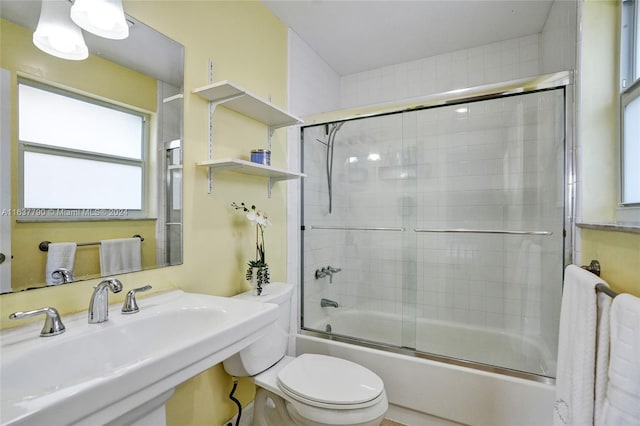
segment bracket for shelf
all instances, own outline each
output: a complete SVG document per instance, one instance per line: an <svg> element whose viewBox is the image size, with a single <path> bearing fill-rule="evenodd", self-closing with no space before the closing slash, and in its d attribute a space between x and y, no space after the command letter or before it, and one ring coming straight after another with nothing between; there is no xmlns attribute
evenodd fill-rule
<svg viewBox="0 0 640 426"><path fill-rule="evenodd" d="M271 150L272 146L272 137L274 132L276 128L274 126L270 125L268 127L267 150Z"/></svg>
<svg viewBox="0 0 640 426"><path fill-rule="evenodd" d="M213 159L213 116L216 106L213 102L209 102L208 107L208 159L211 160ZM208 173L208 194L211 194L213 190L213 181L214 175L213 170L209 168ZM208 82L209 84L213 83L213 61L209 59L208 66Z"/></svg>
<svg viewBox="0 0 640 426"><path fill-rule="evenodd" d="M268 128L267 149L271 151L272 145L272 138L275 128L273 125L269 125ZM271 104L272 100L271 93L270 95L269 93L268 98L269 104L270 102ZM270 184L269 193L268 195L270 199L271 197L271 186Z"/></svg>
<svg viewBox="0 0 640 426"><path fill-rule="evenodd" d="M268 198L271 198L273 185L276 183L287 179L286 177L276 176L269 176L268 179Z"/></svg>

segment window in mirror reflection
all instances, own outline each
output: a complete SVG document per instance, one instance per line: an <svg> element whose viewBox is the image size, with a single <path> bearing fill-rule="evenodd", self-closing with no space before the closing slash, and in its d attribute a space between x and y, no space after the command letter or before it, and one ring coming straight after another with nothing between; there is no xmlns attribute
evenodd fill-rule
<svg viewBox="0 0 640 426"><path fill-rule="evenodd" d="M640 5L638 0L622 0L620 64L621 78L620 82L621 92L620 98L621 126L621 157L620 161L621 167L621 205L626 206L640 205L640 73Z"/></svg>
<svg viewBox="0 0 640 426"><path fill-rule="evenodd" d="M623 172L622 191L622 204L640 204L640 84L636 84L634 90L627 94L623 95L623 125L622 168Z"/></svg>
<svg viewBox="0 0 640 426"><path fill-rule="evenodd" d="M126 209L132 212L144 213L145 161L148 117L142 113L22 79L18 89L19 100L18 106L21 176L21 207L31 209ZM99 212L90 217L100 216ZM116 187L118 191L109 190Z"/></svg>
<svg viewBox="0 0 640 426"><path fill-rule="evenodd" d="M620 63L620 86L622 91L632 86L634 82L640 78L640 32L637 27L640 26L640 8L638 4L638 0L622 0L621 30Z"/></svg>

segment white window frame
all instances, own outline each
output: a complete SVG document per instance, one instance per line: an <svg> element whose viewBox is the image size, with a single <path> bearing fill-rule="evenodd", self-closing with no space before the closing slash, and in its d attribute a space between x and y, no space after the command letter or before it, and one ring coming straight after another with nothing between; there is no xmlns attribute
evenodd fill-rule
<svg viewBox="0 0 640 426"><path fill-rule="evenodd" d="M624 117L625 106L640 97L640 60L637 56L640 49L638 45L639 41L640 25L639 19L640 5L639 0L622 0L621 23L620 68L620 167L617 217L617 221L640 221L640 202L625 203L623 198L625 181L624 174L625 155L624 148L625 144Z"/></svg>
<svg viewBox="0 0 640 426"><path fill-rule="evenodd" d="M148 114L106 101L93 98L70 91L24 78L18 78L18 85L26 85L63 96L136 115L142 117L141 159L133 159L98 153L40 144L27 141L18 140L18 208L16 212L16 220L20 222L53 221L84 221L144 219L149 217L148 199L149 187L148 171L149 133L150 118ZM141 192L140 209L79 208L75 209L47 208L25 208L24 159L27 152L44 154L116 164L131 165L141 168Z"/></svg>

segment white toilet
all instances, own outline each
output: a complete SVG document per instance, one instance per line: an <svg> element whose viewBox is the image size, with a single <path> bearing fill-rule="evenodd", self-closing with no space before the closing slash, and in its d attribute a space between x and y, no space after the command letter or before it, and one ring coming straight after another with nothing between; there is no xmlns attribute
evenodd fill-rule
<svg viewBox="0 0 640 426"><path fill-rule="evenodd" d="M224 361L224 368L232 376L252 378L257 387L254 405L254 426L285 426L292 425L315 426L333 425L372 426L380 425L388 408L388 403L382 380L375 373L351 361L323 355L305 354L295 357L285 356L288 342L293 286L285 283L273 283L266 287L266 294L257 297L254 290L234 296L244 299L279 305L278 319L260 339L239 353Z"/></svg>

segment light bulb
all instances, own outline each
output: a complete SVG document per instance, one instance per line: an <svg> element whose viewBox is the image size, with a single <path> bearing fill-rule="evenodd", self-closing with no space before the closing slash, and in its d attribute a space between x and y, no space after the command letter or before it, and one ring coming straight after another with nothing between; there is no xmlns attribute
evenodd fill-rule
<svg viewBox="0 0 640 426"><path fill-rule="evenodd" d="M121 0L76 0L71 9L71 19L79 26L87 31L102 37L112 39L124 39L128 37L129 33L129 28L126 21Z"/></svg>
<svg viewBox="0 0 640 426"><path fill-rule="evenodd" d="M59 51L67 54L73 52L76 46L73 38L73 34L68 34L70 33L64 31L60 31L60 33L55 36L49 37L49 41L52 47Z"/></svg>
<svg viewBox="0 0 640 426"><path fill-rule="evenodd" d="M65 59L74 60L82 60L88 58L88 49L84 41L81 30L71 20L69 15L70 11L70 3L66 0L48 0L42 2L40 16L38 24L33 36L33 43L41 50L51 55Z"/></svg>

